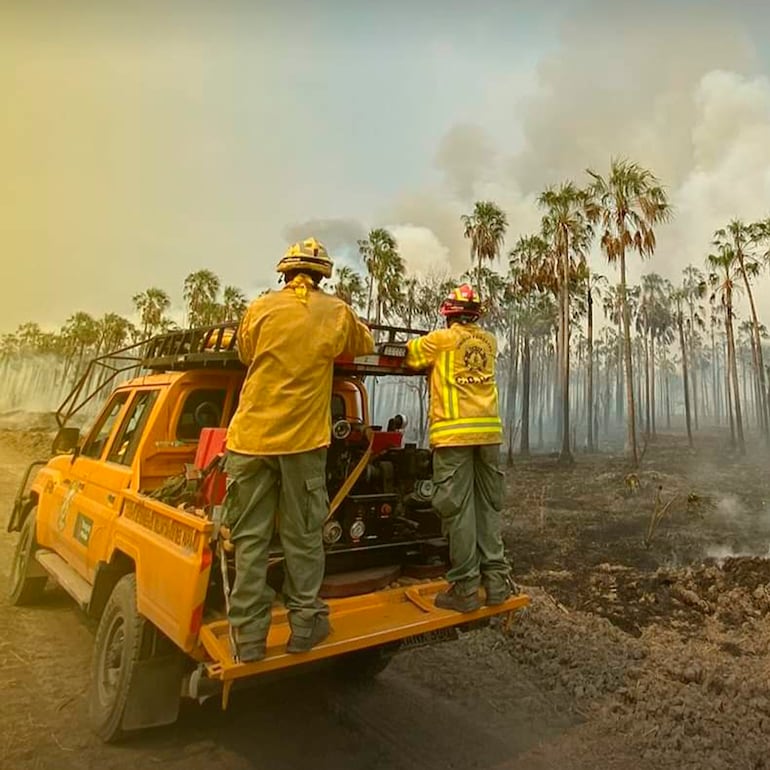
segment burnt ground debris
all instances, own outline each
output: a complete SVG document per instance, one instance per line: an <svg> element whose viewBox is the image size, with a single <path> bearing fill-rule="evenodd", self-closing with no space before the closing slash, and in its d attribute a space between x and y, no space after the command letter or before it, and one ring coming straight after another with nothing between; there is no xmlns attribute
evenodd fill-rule
<svg viewBox="0 0 770 770"><path fill-rule="evenodd" d="M18 609L0 603L0 667L5 682L0 702L0 767L29 768L183 766L187 768L298 767L311 755L317 768L437 767L518 768L764 768L770 766L770 532L768 454L757 447L743 460L724 453L724 434L698 435L698 450L690 452L681 436L660 436L649 448L638 471L631 473L623 457L605 454L579 456L572 468L559 468L550 456L517 461L508 476L509 491L505 535L518 580L533 595L533 606L506 631L501 625L464 634L458 642L410 651L398 656L378 681L364 687L345 685L325 674L308 675L238 693L224 715L215 703L186 707L176 726L147 733L120 747L104 747L87 731L85 697L94 628L56 588L48 592L42 607ZM46 431L0 430L0 490L6 518L24 462L46 452L51 437ZM5 536L0 547L6 574L14 537ZM651 534L649 522L666 508ZM297 725L302 726L303 742L296 740Z"/></svg>

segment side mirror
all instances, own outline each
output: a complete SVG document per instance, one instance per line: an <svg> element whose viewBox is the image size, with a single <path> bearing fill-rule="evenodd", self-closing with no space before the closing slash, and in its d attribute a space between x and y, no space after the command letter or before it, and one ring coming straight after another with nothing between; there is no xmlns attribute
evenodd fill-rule
<svg viewBox="0 0 770 770"><path fill-rule="evenodd" d="M53 441L52 450L54 455L70 453L77 448L80 440L80 429L73 427L61 427L57 433Z"/></svg>

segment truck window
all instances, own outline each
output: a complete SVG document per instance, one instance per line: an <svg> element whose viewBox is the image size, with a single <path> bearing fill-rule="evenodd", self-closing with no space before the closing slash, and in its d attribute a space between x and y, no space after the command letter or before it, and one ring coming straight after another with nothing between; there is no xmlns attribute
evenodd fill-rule
<svg viewBox="0 0 770 770"><path fill-rule="evenodd" d="M127 465L132 462L142 435L145 424L157 397L158 390L146 390L137 392L132 402L113 443L107 461Z"/></svg>
<svg viewBox="0 0 770 770"><path fill-rule="evenodd" d="M189 392L184 401L176 429L176 439L185 442L197 442L203 427L220 427L227 393L227 389L202 389Z"/></svg>
<svg viewBox="0 0 770 770"><path fill-rule="evenodd" d="M117 418L129 396L129 392L120 392L115 394L103 411L81 449L80 455L96 459L101 456L108 438L111 434Z"/></svg>

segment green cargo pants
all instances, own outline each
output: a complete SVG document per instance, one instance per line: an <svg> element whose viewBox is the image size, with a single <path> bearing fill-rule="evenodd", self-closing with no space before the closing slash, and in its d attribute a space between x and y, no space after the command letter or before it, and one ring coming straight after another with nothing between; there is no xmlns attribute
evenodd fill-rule
<svg viewBox="0 0 770 770"><path fill-rule="evenodd" d="M462 594L476 592L481 581L494 588L507 579L510 570L505 558L501 530L501 512L503 500L503 474L499 467L499 445L436 447L433 453L433 506L441 516L443 534L448 538L451 566L446 580L457 585Z"/></svg>
<svg viewBox="0 0 770 770"><path fill-rule="evenodd" d="M230 528L235 551L236 574L230 597L229 623L236 629L238 642L262 641L266 638L271 619L271 609L275 594L266 581L269 550L278 513L279 534L284 556L284 582L282 591L293 635L310 636L317 615L328 615L328 607L318 596L324 574L325 558L322 536L322 524L330 509L325 474L326 448L301 453L277 456L254 456L228 452L225 467L228 477L228 486L223 523Z"/></svg>

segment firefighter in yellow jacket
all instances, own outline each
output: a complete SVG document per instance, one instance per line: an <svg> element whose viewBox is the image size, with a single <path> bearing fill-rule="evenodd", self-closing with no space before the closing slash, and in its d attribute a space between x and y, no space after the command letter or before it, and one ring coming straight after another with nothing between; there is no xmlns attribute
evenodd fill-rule
<svg viewBox="0 0 770 770"><path fill-rule="evenodd" d="M406 364L415 369L430 369L430 443L433 450L433 505L441 517L443 532L448 537L451 567L446 577L452 586L437 595L435 602L438 607L464 612L474 611L482 605L478 588L483 582L486 605L500 604L510 596L513 589L501 535L501 511L503 499L503 473L498 469L502 431L495 378L496 338L476 324L482 308L473 288L465 284L453 290L439 310L446 319L447 328L434 331L409 343Z"/></svg>
<svg viewBox="0 0 770 770"><path fill-rule="evenodd" d="M269 547L277 514L284 561L285 579L282 591L292 632L286 650L294 654L309 650L329 635L328 607L319 597L325 563L321 528L330 508L326 484L326 448L330 442L333 363L336 356L369 354L373 349L372 334L345 302L318 289L320 281L331 276L332 264L323 245L313 238L291 246L276 268L284 276L285 288L259 297L250 305L240 324L237 337L239 356L248 369L237 410L228 429L226 468L229 486L223 519L235 548L236 575L231 595L229 618L242 662L264 658L274 593L266 581Z"/></svg>

